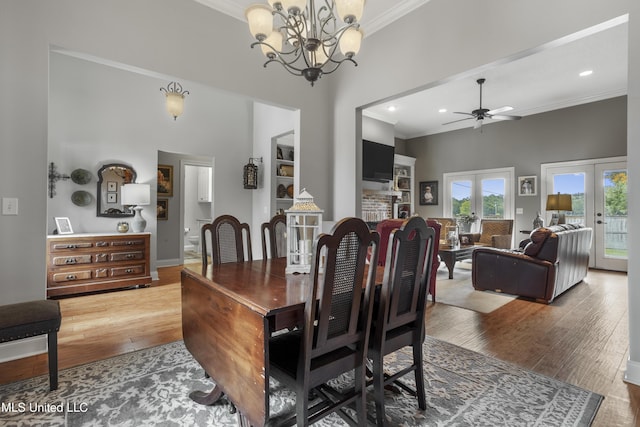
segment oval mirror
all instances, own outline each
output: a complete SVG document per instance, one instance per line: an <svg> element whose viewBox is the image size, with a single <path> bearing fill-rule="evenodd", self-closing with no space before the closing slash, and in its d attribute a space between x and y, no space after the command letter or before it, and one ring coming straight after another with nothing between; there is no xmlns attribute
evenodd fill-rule
<svg viewBox="0 0 640 427"><path fill-rule="evenodd" d="M98 172L97 195L97 216L104 217L129 217L134 216L134 212L125 208L121 202L121 189L123 184L134 183L136 178L136 172L132 167L122 164L106 164L100 168Z"/></svg>

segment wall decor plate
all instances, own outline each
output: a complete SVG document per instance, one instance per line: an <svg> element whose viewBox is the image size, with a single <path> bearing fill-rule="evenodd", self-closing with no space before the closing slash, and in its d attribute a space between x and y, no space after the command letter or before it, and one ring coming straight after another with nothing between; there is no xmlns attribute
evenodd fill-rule
<svg viewBox="0 0 640 427"><path fill-rule="evenodd" d="M294 187L293 185L289 185L286 190L287 191L287 195L291 198L295 197L294 196Z"/></svg>
<svg viewBox="0 0 640 427"><path fill-rule="evenodd" d="M92 175L90 171L83 169L75 169L71 174L71 178L73 182L77 184L84 185L90 182L92 177Z"/></svg>
<svg viewBox="0 0 640 427"><path fill-rule="evenodd" d="M71 199L73 203L77 206L86 206L92 203L93 199L93 198L92 194L86 191L80 190L82 191L76 191L71 195Z"/></svg>

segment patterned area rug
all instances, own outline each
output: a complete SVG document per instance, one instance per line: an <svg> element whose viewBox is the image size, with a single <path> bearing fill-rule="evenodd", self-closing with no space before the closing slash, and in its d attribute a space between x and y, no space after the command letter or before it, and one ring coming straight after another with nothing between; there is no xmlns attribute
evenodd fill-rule
<svg viewBox="0 0 640 427"><path fill-rule="evenodd" d="M237 426L236 415L230 413L228 404L222 403L207 407L192 402L187 395L194 390L210 391L212 380L204 378L202 370L186 349L182 340L61 371L59 389L50 393L48 389L48 375L0 386L0 425L17 426L205 426ZM424 371L427 387L427 410L418 410L416 398L400 392L387 392L385 400L390 426L589 426L604 397L591 392L427 336L424 346L426 364ZM272 381L271 414L278 414L294 409L294 394ZM387 359L386 364L396 366L410 360L410 351L405 351ZM319 426L345 425L339 417L332 415L319 422ZM374 414L373 400L369 399L369 413Z"/></svg>
<svg viewBox="0 0 640 427"><path fill-rule="evenodd" d="M456 263L453 274L453 279L448 279L448 270L443 262L437 272L436 293L436 302L463 308L482 313L489 313L516 299L517 296L489 291L478 291L473 288L471 277L471 269L472 263L464 261Z"/></svg>

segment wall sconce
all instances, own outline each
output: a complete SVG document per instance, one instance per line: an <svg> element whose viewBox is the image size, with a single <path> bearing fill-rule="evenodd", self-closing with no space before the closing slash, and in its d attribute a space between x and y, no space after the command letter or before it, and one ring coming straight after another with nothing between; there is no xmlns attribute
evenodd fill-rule
<svg viewBox="0 0 640 427"><path fill-rule="evenodd" d="M190 92L188 91L184 91L180 83L172 82L168 84L167 88L160 88L160 91L164 91L166 96L166 104L167 110L171 116L173 116L175 121L183 112L184 106L184 96Z"/></svg>
<svg viewBox="0 0 640 427"><path fill-rule="evenodd" d="M252 162L256 161L263 162L262 157L259 158L249 158L249 163L244 166L243 173L243 180L245 189L258 189L258 166Z"/></svg>
<svg viewBox="0 0 640 427"><path fill-rule="evenodd" d="M52 161L49 166L48 176L49 182L48 188L49 190L49 197L52 198L57 194L55 189L57 181L62 180L66 180L71 178L70 176L65 174L61 174L57 171L57 167L55 165Z"/></svg>

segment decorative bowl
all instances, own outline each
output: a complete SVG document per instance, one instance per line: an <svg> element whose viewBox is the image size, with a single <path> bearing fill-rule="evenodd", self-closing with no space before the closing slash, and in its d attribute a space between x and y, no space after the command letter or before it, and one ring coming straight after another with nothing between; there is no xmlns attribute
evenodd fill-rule
<svg viewBox="0 0 640 427"><path fill-rule="evenodd" d="M79 191L75 191L71 196L71 202L77 206L86 206L92 203L93 199L93 198L92 194L86 191L81 190Z"/></svg>
<svg viewBox="0 0 640 427"><path fill-rule="evenodd" d="M83 169L75 169L71 174L71 180L75 183L77 184L84 185L90 182L92 177L92 175L90 171Z"/></svg>

